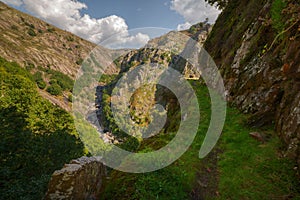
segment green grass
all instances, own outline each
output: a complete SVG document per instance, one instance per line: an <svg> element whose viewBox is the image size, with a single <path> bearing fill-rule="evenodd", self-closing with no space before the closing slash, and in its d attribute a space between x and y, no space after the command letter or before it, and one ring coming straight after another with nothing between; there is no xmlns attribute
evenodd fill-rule
<svg viewBox="0 0 300 200"><path fill-rule="evenodd" d="M271 14L272 24L273 28L277 31L278 34L284 30L285 26L283 19L283 17L282 10L287 6L287 2L286 4L285 0L274 0L271 9Z"/></svg>
<svg viewBox="0 0 300 200"><path fill-rule="evenodd" d="M247 116L241 114L238 110L228 107L226 123L221 137L219 143L215 149L219 152L218 169L217 177L211 177L207 190L218 180L218 189L212 188L212 191L205 197L209 199L282 199L289 196L295 198L299 193L299 186L297 189L297 180L293 168L293 163L286 159L278 158L278 149L281 145L278 138L273 135L271 139L268 143L262 144L248 136L250 132L258 131L267 134L273 134L272 128L252 129L246 125ZM201 145L209 124L210 114L210 102L207 89L194 81L194 88L197 93L201 115L201 120L197 136L188 151L179 159L169 166L163 169L154 172L141 174L133 174L116 171L111 171L110 178L105 185L101 199L180 199L189 199L191 191L197 186L197 180L199 176L206 175L208 172L202 169L214 167L215 163L209 159L200 160L198 156ZM174 137L175 133L170 133L157 136L144 141L140 147L140 152L147 152L155 150L165 145ZM219 197L215 196L219 193Z"/></svg>
<svg viewBox="0 0 300 200"><path fill-rule="evenodd" d="M221 140L221 147L224 151L218 163L218 167L220 171L220 176L219 191L221 195L220 199L285 199L288 197L299 197L299 185L297 188L297 180L296 175L293 170L293 162L284 158L279 158L279 149L281 145L280 141L274 134L272 130L266 128L258 130L252 130L243 124L246 119L245 115L240 114L234 109L230 108L228 111L228 116ZM258 131L267 134L273 134L271 140L264 144L249 137L248 133L252 131Z"/></svg>

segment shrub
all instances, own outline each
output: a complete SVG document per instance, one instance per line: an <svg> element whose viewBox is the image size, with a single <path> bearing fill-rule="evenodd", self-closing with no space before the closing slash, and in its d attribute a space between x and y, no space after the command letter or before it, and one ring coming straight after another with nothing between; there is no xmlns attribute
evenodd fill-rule
<svg viewBox="0 0 300 200"><path fill-rule="evenodd" d="M55 29L53 28L48 28L47 31L51 33L55 32Z"/></svg>
<svg viewBox="0 0 300 200"><path fill-rule="evenodd" d="M49 69L48 68L46 72L49 74L51 74L50 83L51 85L56 83L57 84L63 89L61 90L68 91L72 91L73 85L74 85L74 81L68 76L58 71L53 70Z"/></svg>
<svg viewBox="0 0 300 200"><path fill-rule="evenodd" d="M55 83L53 84L47 88L47 92L51 94L52 95L53 95L57 96L62 94L62 88L57 84Z"/></svg>
<svg viewBox="0 0 300 200"><path fill-rule="evenodd" d="M39 88L43 90L44 89L46 88L46 83L43 81L37 81L37 84Z"/></svg>
<svg viewBox="0 0 300 200"><path fill-rule="evenodd" d="M42 74L41 72L36 72L33 76L34 79L40 89L45 89L46 88L46 84L43 79Z"/></svg>
<svg viewBox="0 0 300 200"><path fill-rule="evenodd" d="M35 31L31 28L30 28L27 33L31 36L33 37L37 35Z"/></svg>

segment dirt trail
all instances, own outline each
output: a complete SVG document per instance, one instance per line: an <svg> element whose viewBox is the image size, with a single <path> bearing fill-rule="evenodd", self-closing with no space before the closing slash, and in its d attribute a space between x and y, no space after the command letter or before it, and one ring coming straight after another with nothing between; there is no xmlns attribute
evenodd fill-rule
<svg viewBox="0 0 300 200"><path fill-rule="evenodd" d="M197 177L194 184L194 187L190 193L190 199L193 200L200 200L211 199L211 198L219 196L218 188L219 174L217 166L218 158L221 152L221 150L217 148L214 149L209 155L202 160L201 159L201 163L198 167Z"/></svg>
<svg viewBox="0 0 300 200"><path fill-rule="evenodd" d="M68 101L67 100L63 101L56 98L51 95L45 91L43 90L39 90L39 94L44 98L49 100L52 104L56 105L69 112L71 111L71 107ZM65 98L64 96L63 98Z"/></svg>

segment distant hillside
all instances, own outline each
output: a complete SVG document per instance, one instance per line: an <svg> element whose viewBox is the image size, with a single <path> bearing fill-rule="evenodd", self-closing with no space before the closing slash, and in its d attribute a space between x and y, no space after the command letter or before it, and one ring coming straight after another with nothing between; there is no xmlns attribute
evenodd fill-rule
<svg viewBox="0 0 300 200"><path fill-rule="evenodd" d="M35 66L48 67L52 69L57 70L66 74L73 76L75 75L81 60L95 47L95 45L68 32L59 29L45 22L24 13L18 11L0 2L0 33L1 31L0 40L0 55L6 59L16 62L23 66L30 64L34 64Z"/></svg>
<svg viewBox="0 0 300 200"><path fill-rule="evenodd" d="M49 100L54 104L58 105L66 110L70 110L70 93L73 87L74 78L84 59L97 45L76 36L70 32L64 31L43 21L14 9L0 2L0 57L17 63L33 74L41 95L45 98ZM99 50L109 57L118 51L109 50L98 46ZM106 73L116 73L119 72L113 63Z"/></svg>

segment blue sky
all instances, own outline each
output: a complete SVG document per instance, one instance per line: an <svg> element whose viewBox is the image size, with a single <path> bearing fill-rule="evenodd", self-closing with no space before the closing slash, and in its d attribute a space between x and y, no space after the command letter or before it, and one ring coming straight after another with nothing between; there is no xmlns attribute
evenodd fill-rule
<svg viewBox="0 0 300 200"><path fill-rule="evenodd" d="M71 32L81 37L98 44L115 34L114 40L115 44L106 46L125 47L140 47L147 43L150 39L171 30L180 30L189 28L191 25L205 20L205 18L209 18L211 23L215 21L220 11L211 6L207 5L203 0L104 0L14 0L1 0L4 2L24 12L26 12L58 27ZM142 29L146 27L159 27L165 29ZM130 31L139 27L139 31Z"/></svg>
<svg viewBox="0 0 300 200"><path fill-rule="evenodd" d="M179 15L175 10L170 10L170 1L156 0L110 0L106 1L86 0L81 1L85 3L89 9L83 11L89 14L93 17L97 18L101 18L106 17L112 15L117 15L125 19L130 29L134 28L149 27L160 27L172 29L176 29L178 24L185 22L183 16Z"/></svg>

